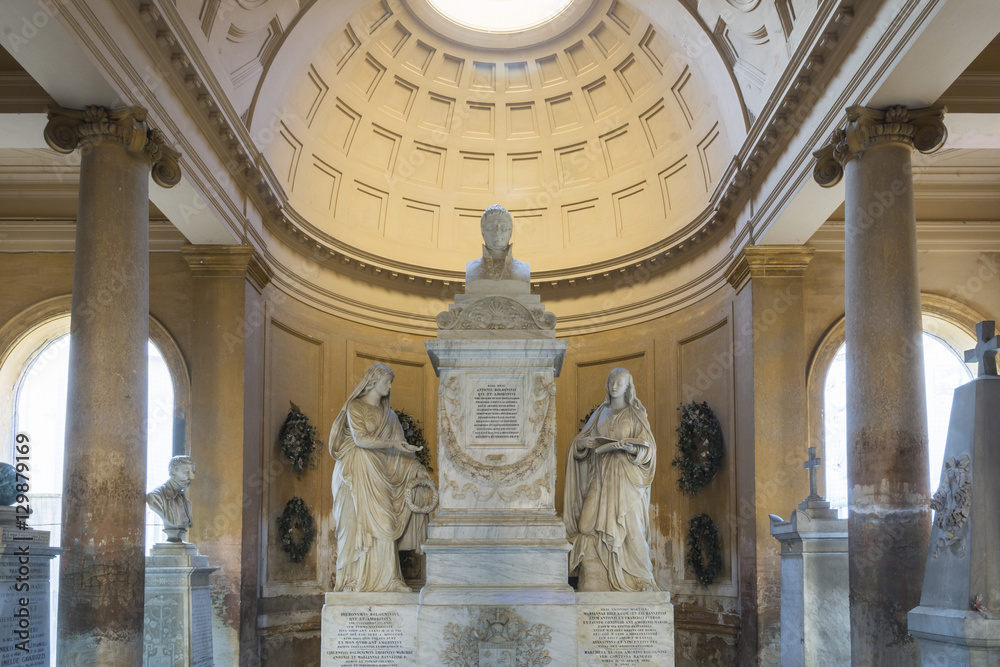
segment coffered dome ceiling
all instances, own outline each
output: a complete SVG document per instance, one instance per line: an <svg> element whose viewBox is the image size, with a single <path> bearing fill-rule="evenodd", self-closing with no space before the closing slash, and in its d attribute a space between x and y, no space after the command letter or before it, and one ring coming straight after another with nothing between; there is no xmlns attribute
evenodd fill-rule
<svg viewBox="0 0 1000 667"><path fill-rule="evenodd" d="M292 23L265 73L249 114L251 132L284 190L286 217L301 231L331 251L398 271L418 270L456 279L480 249L479 214L496 202L513 212L515 256L531 263L534 276L568 277L592 271L594 266L654 256L713 223L713 205L746 131L735 85L697 22L679 2L664 26L619 0L577 0L550 21L513 35L484 32L449 22L424 0L380 1L349 9L342 3L317 2Z"/></svg>

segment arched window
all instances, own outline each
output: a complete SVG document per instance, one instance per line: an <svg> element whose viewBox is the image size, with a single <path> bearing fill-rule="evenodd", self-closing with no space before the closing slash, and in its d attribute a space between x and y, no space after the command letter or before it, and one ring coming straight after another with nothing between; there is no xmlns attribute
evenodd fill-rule
<svg viewBox="0 0 1000 667"><path fill-rule="evenodd" d="M931 492L938 487L954 389L974 377L960 354L976 344L972 333L975 323L986 318L963 305L938 295L922 294L924 366L928 420L929 479ZM815 446L823 459L823 473L820 477L820 491L833 507L838 508L842 518L847 517L847 493L846 352L844 322L843 318L829 330L813 355L808 377L810 445Z"/></svg>
<svg viewBox="0 0 1000 667"><path fill-rule="evenodd" d="M28 433L31 438L31 472L29 497L32 511L29 526L50 532L50 544L59 545L61 540L61 504L69 359L69 297L58 297L30 308L0 329L0 384L6 400L0 406L0 424L8 424L0 435L0 459L11 462L14 451L12 445L16 433ZM190 385L185 365L175 342L161 325L151 318L148 357L147 491L167 480L167 463L172 455L187 453L185 414ZM52 560L50 596L50 643L51 661L54 666L59 579L58 558ZM161 520L147 508L145 550L148 555L151 545L164 540Z"/></svg>
<svg viewBox="0 0 1000 667"><path fill-rule="evenodd" d="M972 379L969 369L948 344L935 336L924 332L923 339L926 396L928 423L929 481L931 491L937 488L943 459L954 389ZM846 518L848 485L847 477L846 370L846 345L841 345L827 373L824 395L825 437L825 463L826 499L839 510L841 518Z"/></svg>

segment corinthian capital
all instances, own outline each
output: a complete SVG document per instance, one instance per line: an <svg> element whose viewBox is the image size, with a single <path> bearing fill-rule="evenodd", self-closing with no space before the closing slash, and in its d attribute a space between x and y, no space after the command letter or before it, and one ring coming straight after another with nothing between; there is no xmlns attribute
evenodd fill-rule
<svg viewBox="0 0 1000 667"><path fill-rule="evenodd" d="M179 152L170 147L160 131L146 124L147 111L139 106L112 110L97 106L89 106L82 110L68 109L57 106L51 106L46 109L48 121L43 133L47 144L57 152L70 153L78 147L84 148L105 143L115 143L127 150L145 158L150 166L153 179L159 185L168 188L177 184L180 180Z"/></svg>
<svg viewBox="0 0 1000 667"><path fill-rule="evenodd" d="M816 159L814 178L822 187L832 187L842 179L844 166L851 160L860 156L869 149L880 144L893 143L902 143L923 153L931 153L942 147L947 137L947 130L943 122L946 107L914 109L898 106L883 110L871 109L860 105L847 108L848 121L844 129L838 129L833 132L828 144L813 154Z"/></svg>

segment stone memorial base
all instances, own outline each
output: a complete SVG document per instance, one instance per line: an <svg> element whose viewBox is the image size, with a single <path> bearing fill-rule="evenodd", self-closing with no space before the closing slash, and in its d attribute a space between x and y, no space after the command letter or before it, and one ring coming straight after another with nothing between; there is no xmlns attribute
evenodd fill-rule
<svg viewBox="0 0 1000 667"><path fill-rule="evenodd" d="M674 663L673 609L668 593L583 593L538 589L441 589L409 594L381 593L327 593L322 615L322 667L416 667L433 665L493 667L503 665L574 665L592 667L671 667Z"/></svg>
<svg viewBox="0 0 1000 667"><path fill-rule="evenodd" d="M50 532L16 528L15 507L0 507L0 665L14 667L48 667L50 663L50 561L63 552L63 548L49 546Z"/></svg>
<svg viewBox="0 0 1000 667"><path fill-rule="evenodd" d="M219 568L209 566L208 557L199 554L196 546L190 543L159 543L152 547L150 555L146 558L144 626L144 667L209 667L213 665L212 618L209 575Z"/></svg>
<svg viewBox="0 0 1000 667"><path fill-rule="evenodd" d="M932 498L932 506L935 511L920 604L908 613L908 632L920 641L923 666L951 666L994 667L1000 664L1000 532L997 509L1000 498L1000 377L983 375L955 389L940 483Z"/></svg>
<svg viewBox="0 0 1000 667"><path fill-rule="evenodd" d="M920 639L922 665L941 667L995 667L1000 664L1000 618L991 618L992 614L971 610L967 611L919 606L908 613L908 631Z"/></svg>
<svg viewBox="0 0 1000 667"><path fill-rule="evenodd" d="M794 511L789 522L771 514L771 533L781 544L781 667L849 667L851 663L851 634L850 630L847 519L838 519L838 512L826 501L807 500Z"/></svg>

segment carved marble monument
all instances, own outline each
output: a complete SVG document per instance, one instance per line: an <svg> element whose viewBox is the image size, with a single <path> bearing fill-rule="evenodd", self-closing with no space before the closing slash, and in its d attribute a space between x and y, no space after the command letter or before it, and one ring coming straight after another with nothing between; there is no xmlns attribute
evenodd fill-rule
<svg viewBox="0 0 1000 667"><path fill-rule="evenodd" d="M390 406L390 388L394 376L390 368L378 362L370 367L348 399L332 426L329 441L329 451L336 460L332 482L337 544L336 580L335 591L411 593L400 572L398 549L419 550L426 537L427 514L434 509L433 498L416 498L438 493L427 471L414 455L417 449L406 442L399 420Z"/></svg>
<svg viewBox="0 0 1000 667"><path fill-rule="evenodd" d="M169 480L146 495L147 504L163 521L168 543L183 543L187 531L192 525L190 500L187 499L185 492L193 481L195 472L195 465L192 459L186 456L174 456L170 461L168 466Z"/></svg>
<svg viewBox="0 0 1000 667"><path fill-rule="evenodd" d="M567 342L555 340L555 318L530 291L530 267L512 256L512 218L501 206L492 206L482 215L483 255L466 266L466 291L438 318L438 339L425 342L438 379L438 459L440 502L426 529L426 584L419 595L405 592L327 592L322 625L322 665L351 665L661 665L673 665L673 612L668 592L575 592L568 584L567 557L571 548L564 523L555 512L556 456L555 380L561 369ZM622 444L651 472L653 441L645 419L640 419L636 442ZM656 591L650 567L639 583L626 577L634 591ZM648 564L646 537L637 526L634 533ZM645 505L634 515L638 522L648 506L648 482Z"/></svg>
<svg viewBox="0 0 1000 667"><path fill-rule="evenodd" d="M187 530L192 526L191 504L184 493L194 480L195 467L191 457L175 455L169 463L170 480L147 494L147 505L163 518L167 542L155 544L146 559L145 580L143 667L210 667L213 663L212 617L209 575L220 568L209 566L208 557L200 554L196 546L183 540Z"/></svg>
<svg viewBox="0 0 1000 667"><path fill-rule="evenodd" d="M838 511L817 493L816 472L821 460L815 456L815 447L809 447L809 459L804 466L809 472L810 494L792 513L790 520L786 521L776 515L770 515L771 535L781 543L781 667L820 667L849 666L851 662L851 635L850 631L847 534L847 520L838 518Z"/></svg>
<svg viewBox="0 0 1000 667"><path fill-rule="evenodd" d="M656 466L656 446L644 407L636 396L631 374L624 368L615 368L608 374L606 399L595 411L570 446L566 467L564 517L568 537L573 546L570 556L570 571L579 568L578 591L657 591L649 553L649 513L650 487Z"/></svg>
<svg viewBox="0 0 1000 667"><path fill-rule="evenodd" d="M930 500L934 515L920 605L908 613L909 633L920 640L923 666L984 666L1000 664L1000 527L996 509L1000 503L1000 378L997 374L998 339L992 320L977 324L977 348L966 352L966 362L978 361L978 377L955 389L939 487Z"/></svg>

